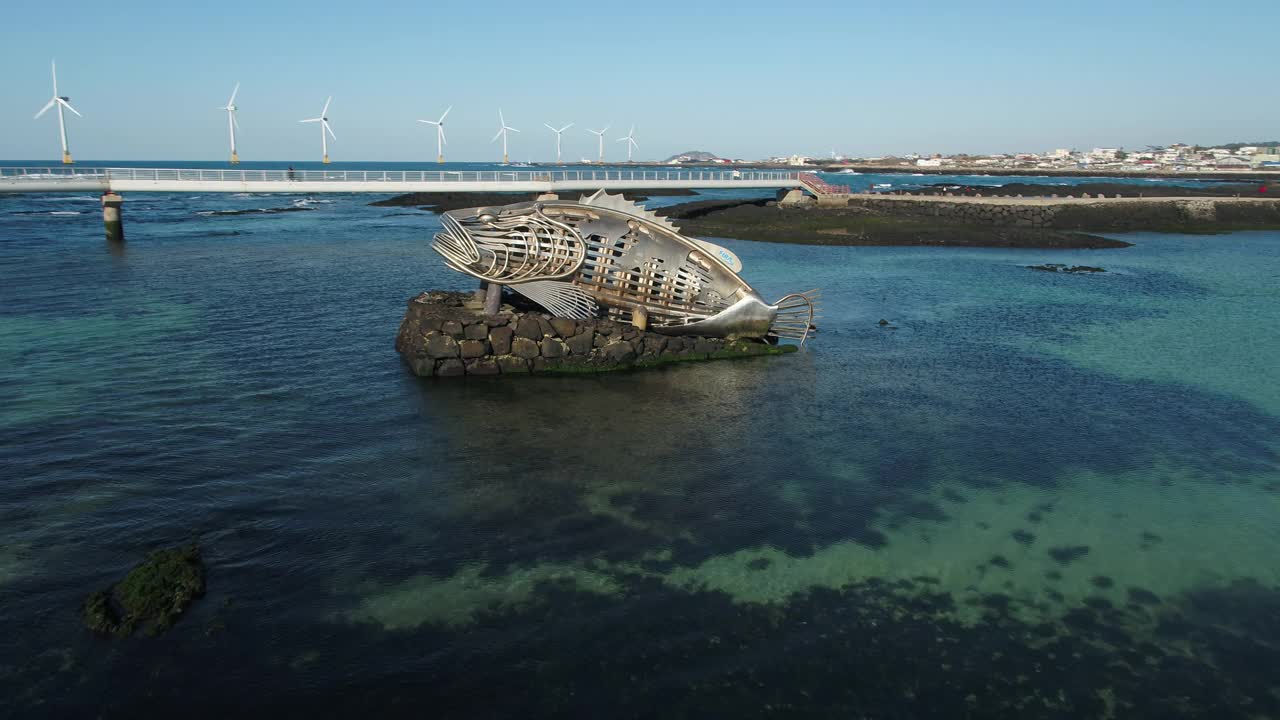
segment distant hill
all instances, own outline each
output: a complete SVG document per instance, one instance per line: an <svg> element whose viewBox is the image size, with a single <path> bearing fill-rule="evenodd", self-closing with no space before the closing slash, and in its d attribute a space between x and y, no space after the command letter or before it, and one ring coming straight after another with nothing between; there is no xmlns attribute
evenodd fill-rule
<svg viewBox="0 0 1280 720"><path fill-rule="evenodd" d="M1208 147L1219 147L1235 151L1243 147L1271 147L1280 145L1280 141L1273 140L1268 142L1252 142L1230 143L1221 145L1205 146Z"/></svg>
<svg viewBox="0 0 1280 720"><path fill-rule="evenodd" d="M713 153L702 151L686 151L667 158L664 162L673 162L682 158L687 158L688 160L700 162L708 162L718 159L718 156Z"/></svg>

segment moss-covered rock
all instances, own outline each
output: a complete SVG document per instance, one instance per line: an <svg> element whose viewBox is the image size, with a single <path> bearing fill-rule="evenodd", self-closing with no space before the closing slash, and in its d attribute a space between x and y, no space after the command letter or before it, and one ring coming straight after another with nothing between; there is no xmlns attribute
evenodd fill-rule
<svg viewBox="0 0 1280 720"><path fill-rule="evenodd" d="M140 628L149 635L155 635L168 629L195 599L203 595L205 588L204 567L198 544L192 544L160 550L150 554L146 560L128 573L123 579L104 590L94 592L86 598L83 608L84 622L92 631L124 638Z"/></svg>

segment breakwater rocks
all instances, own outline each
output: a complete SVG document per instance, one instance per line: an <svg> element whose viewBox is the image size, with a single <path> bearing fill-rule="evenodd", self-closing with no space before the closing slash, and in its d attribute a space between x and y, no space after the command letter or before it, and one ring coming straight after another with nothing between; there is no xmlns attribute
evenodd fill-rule
<svg viewBox="0 0 1280 720"><path fill-rule="evenodd" d="M639 330L627 324L604 319L571 320L532 310L521 312L506 304L498 314L485 315L476 307L470 293L425 292L410 300L396 339L396 349L415 374L426 377L477 376L599 372L656 366L676 362L778 355L796 351L795 345L775 345L759 341L693 337L675 337Z"/></svg>
<svg viewBox="0 0 1280 720"><path fill-rule="evenodd" d="M414 192L400 195L369 203L372 207L416 207L425 211L441 213L451 210L475 207L496 206L536 200L542 193L537 192ZM682 197L697 196L697 191L680 188L656 188L650 189L626 191L622 194L627 200L641 201L651 197L665 196ZM571 196L572 192L565 192L565 196Z"/></svg>
<svg viewBox="0 0 1280 720"><path fill-rule="evenodd" d="M955 195L967 197L1005 197L1048 198L1067 195L1094 198L1101 195L1107 198L1208 197L1239 198L1259 197L1266 198L1280 193L1280 186L1272 182L1247 184L1219 182L1211 185L1197 186L1139 183L1080 183L1069 185L1019 183L1008 183L997 186L960 185L953 183L938 183L912 192L917 195L930 195L934 196Z"/></svg>
<svg viewBox="0 0 1280 720"><path fill-rule="evenodd" d="M924 246L1059 249L1087 249L1127 247L1131 243L1079 232L1064 231L1027 224L1015 225L1009 219L1002 225L960 221L954 213L933 214L930 208L918 208L907 204L912 198L889 196L854 196L846 207L816 207L813 203L787 207L766 199L748 200L717 200L689 203L658 209L689 234L702 237L720 237L786 243L850 246ZM929 199L913 198L922 204Z"/></svg>
<svg viewBox="0 0 1280 720"><path fill-rule="evenodd" d="M859 196L850 197L849 207L862 209L884 216L938 219L961 225L996 227L1018 227L1097 232L1136 231L1179 232L1221 232L1244 229L1268 229L1280 227L1280 200L1211 198L1174 198L1142 199L1065 197L1033 198L958 198L951 200L934 196Z"/></svg>

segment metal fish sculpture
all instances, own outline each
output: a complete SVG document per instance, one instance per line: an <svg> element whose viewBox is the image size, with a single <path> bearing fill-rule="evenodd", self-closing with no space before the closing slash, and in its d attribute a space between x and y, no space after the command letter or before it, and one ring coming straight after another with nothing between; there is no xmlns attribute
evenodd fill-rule
<svg viewBox="0 0 1280 720"><path fill-rule="evenodd" d="M451 268L488 282L508 286L559 316L580 319L597 316L602 305L611 317L669 335L694 335L730 338L790 338L803 342L814 328L816 291L788 295L769 305L739 275L743 265L734 253L716 244L684 236L673 223L620 196L598 192L575 201L551 198L502 206L453 210L442 214L443 230L435 235L432 246Z"/></svg>

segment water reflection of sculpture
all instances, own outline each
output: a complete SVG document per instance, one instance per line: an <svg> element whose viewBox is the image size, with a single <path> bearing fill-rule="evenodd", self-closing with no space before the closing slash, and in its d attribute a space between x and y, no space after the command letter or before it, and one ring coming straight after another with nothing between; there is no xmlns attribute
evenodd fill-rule
<svg viewBox="0 0 1280 720"><path fill-rule="evenodd" d="M575 202L552 198L497 207L454 210L442 215L444 230L436 235L433 246L451 268L493 284L508 286L559 316L580 319L596 316L601 306L615 319L664 334L736 338L794 339L803 342L814 328L816 291L787 295L770 306L739 276L742 266L735 253L712 243L683 236L671 222L619 196L599 192Z"/></svg>

